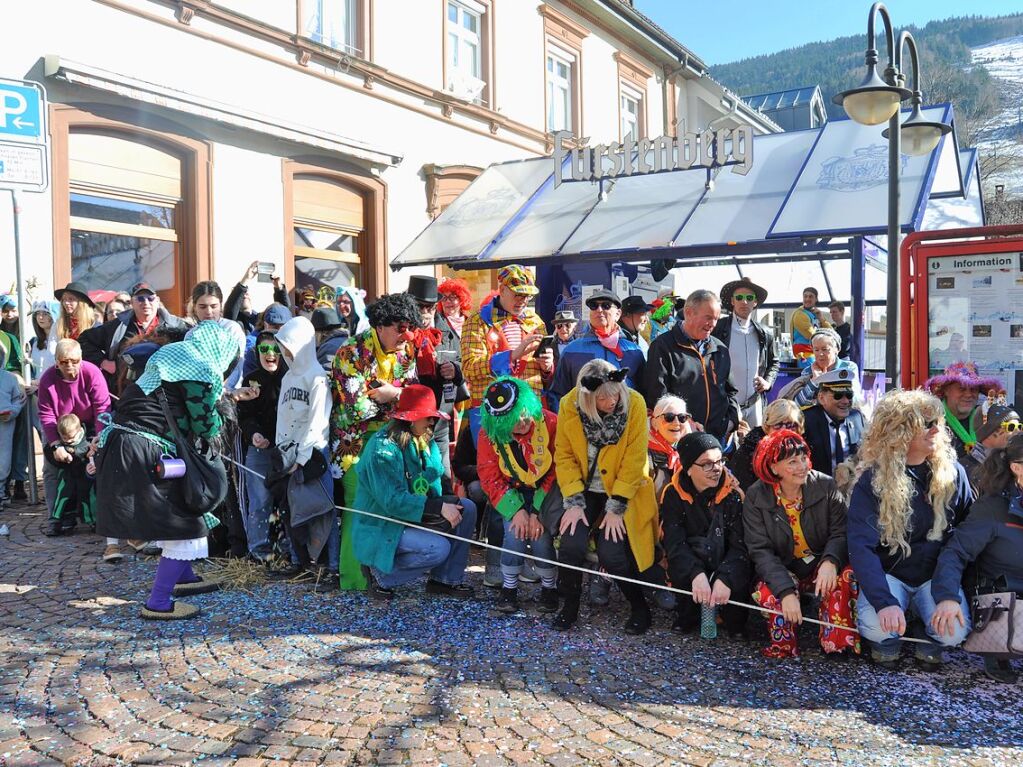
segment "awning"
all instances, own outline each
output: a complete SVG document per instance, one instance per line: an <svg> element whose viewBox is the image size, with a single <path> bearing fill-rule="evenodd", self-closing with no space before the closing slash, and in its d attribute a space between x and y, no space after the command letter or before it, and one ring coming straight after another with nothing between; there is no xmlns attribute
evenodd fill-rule
<svg viewBox="0 0 1023 767"><path fill-rule="evenodd" d="M495 164L480 176L392 262L392 268L445 263L468 268L489 268L505 263L587 260L643 261L667 257L681 259L720 255L724 252L777 253L811 250L820 240L862 234L883 234L887 229L887 142L880 134L885 126L868 127L842 119L813 130L754 136L753 166L745 177L725 168L714 171L711 185L704 170L670 171L595 183L574 181L554 187L553 160L549 157ZM922 157L902 156L900 226L904 232L917 231L928 224L927 213L939 199L982 224L979 205L969 199L969 168L976 159L961 161L951 105L924 108L926 118L948 122L954 127L934 152Z"/></svg>
<svg viewBox="0 0 1023 767"><path fill-rule="evenodd" d="M118 73L105 70L54 55L47 55L44 67L45 76L109 92L131 99L243 128L336 153L353 157L381 166L395 167L404 159L401 154L370 146L360 141L249 110L157 84L143 81Z"/></svg>

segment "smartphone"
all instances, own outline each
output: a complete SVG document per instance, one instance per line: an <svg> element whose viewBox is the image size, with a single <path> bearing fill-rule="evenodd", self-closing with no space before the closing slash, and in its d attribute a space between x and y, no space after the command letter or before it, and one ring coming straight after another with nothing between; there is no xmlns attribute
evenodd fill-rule
<svg viewBox="0 0 1023 767"><path fill-rule="evenodd" d="M257 267L257 282L270 283L275 270L275 266L274 262L264 261L259 261Z"/></svg>
<svg viewBox="0 0 1023 767"><path fill-rule="evenodd" d="M539 356L547 349L555 349L556 337L553 335L547 335L542 337L540 343L534 352L534 357Z"/></svg>
<svg viewBox="0 0 1023 767"><path fill-rule="evenodd" d="M383 386L383 382L379 380L374 379L373 381L369 382L368 386L372 389L377 389Z"/></svg>

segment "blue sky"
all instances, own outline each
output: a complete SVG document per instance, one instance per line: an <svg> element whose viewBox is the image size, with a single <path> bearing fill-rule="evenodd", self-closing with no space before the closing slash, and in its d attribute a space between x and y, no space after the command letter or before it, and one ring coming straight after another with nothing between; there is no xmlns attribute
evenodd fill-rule
<svg viewBox="0 0 1023 767"><path fill-rule="evenodd" d="M636 7L651 18L710 65L725 63L739 59L776 51L806 43L855 34L866 36L867 17L871 4L868 0L706 0L635 0ZM1023 12L1023 0L890 0L886 3L897 30L912 23L919 26L932 20L965 15L992 16Z"/></svg>

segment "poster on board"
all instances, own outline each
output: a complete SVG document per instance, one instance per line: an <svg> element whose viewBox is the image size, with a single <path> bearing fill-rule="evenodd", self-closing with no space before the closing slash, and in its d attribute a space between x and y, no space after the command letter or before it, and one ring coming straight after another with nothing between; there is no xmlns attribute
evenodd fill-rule
<svg viewBox="0 0 1023 767"><path fill-rule="evenodd" d="M1001 379L1011 401L1023 402L1023 253L1011 252L932 257L927 260L929 373L938 374L952 362L969 360L975 363L981 372Z"/></svg>

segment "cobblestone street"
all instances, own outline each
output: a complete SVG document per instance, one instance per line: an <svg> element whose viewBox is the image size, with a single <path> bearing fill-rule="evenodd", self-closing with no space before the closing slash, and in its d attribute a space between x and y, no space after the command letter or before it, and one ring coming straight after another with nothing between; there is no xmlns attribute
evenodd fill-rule
<svg viewBox="0 0 1023 767"><path fill-rule="evenodd" d="M529 609L509 619L489 609L495 595L476 583L481 601L463 603L427 597L417 588L383 608L358 595L314 592L311 587L276 584L249 593L223 592L192 599L205 613L195 621L153 625L136 617L154 571L154 561L99 562L101 539L87 533L52 540L42 536L43 512L15 507L1 515L12 531L0 544L0 668L0 764L9 765L201 764L206 765L555 765L879 765L1017 765L1023 762L1023 687L998 686L982 677L980 660L956 652L942 675L918 673L908 659L901 673L886 673L858 660L826 662L807 640L801 661L780 663L760 659L757 642L679 638L670 631L670 615L658 611L654 630L642 638L625 637L617 628L626 614L617 597L603 610L584 609L578 630L564 636L546 628L547 619Z"/></svg>

